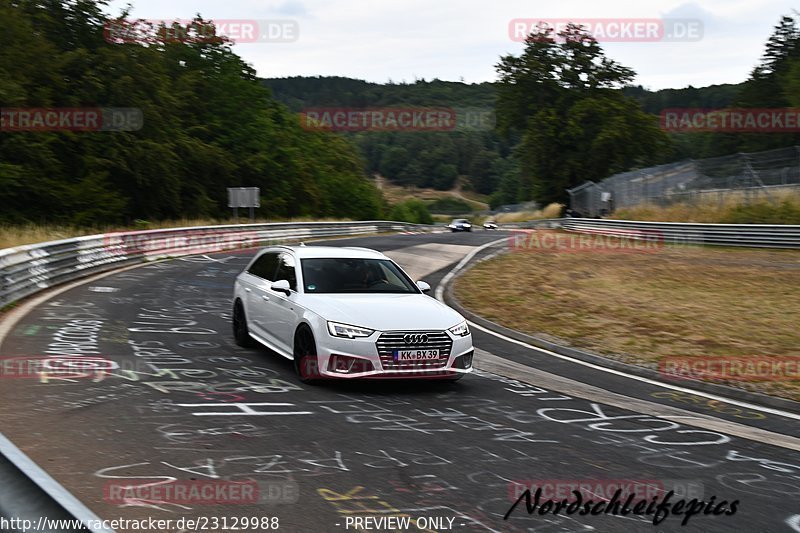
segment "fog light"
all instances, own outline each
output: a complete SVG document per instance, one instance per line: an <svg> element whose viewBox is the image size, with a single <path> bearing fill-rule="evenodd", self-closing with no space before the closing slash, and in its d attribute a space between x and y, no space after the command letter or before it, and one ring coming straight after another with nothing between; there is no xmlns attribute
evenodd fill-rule
<svg viewBox="0 0 800 533"><path fill-rule="evenodd" d="M340 374L350 374L367 372L373 370L374 368L371 362L367 360L359 358L343 355L334 354L329 358L328 371Z"/></svg>
<svg viewBox="0 0 800 533"><path fill-rule="evenodd" d="M454 367L464 369L468 369L472 367L472 363L473 359L474 351L471 351L458 357L454 362Z"/></svg>

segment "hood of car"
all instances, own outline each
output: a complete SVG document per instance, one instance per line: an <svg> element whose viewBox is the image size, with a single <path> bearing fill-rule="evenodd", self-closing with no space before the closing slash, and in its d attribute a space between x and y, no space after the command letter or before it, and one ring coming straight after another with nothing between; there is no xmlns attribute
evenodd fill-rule
<svg viewBox="0 0 800 533"><path fill-rule="evenodd" d="M454 310L431 297L420 294L304 294L302 300L303 305L327 320L381 331L400 330L444 330L461 323L465 319Z"/></svg>

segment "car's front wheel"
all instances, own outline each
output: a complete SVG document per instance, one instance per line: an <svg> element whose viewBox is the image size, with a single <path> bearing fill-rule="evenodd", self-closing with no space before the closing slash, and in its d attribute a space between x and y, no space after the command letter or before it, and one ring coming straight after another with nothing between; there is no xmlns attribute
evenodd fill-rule
<svg viewBox="0 0 800 533"><path fill-rule="evenodd" d="M241 301L237 300L234 306L232 324L235 341L238 346L246 348L254 347L254 340L250 337L244 308Z"/></svg>
<svg viewBox="0 0 800 533"><path fill-rule="evenodd" d="M320 380L316 344L311 330L306 327L302 327L298 331L295 336L293 355L295 370L302 383L312 384Z"/></svg>

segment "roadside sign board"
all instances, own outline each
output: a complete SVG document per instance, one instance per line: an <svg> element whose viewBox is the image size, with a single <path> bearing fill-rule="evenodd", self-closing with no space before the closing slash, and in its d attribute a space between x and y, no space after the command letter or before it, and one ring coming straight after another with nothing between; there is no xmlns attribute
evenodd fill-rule
<svg viewBox="0 0 800 533"><path fill-rule="evenodd" d="M234 188L228 188L228 207L233 208L256 208L260 207L260 189L257 187L238 187Z"/></svg>

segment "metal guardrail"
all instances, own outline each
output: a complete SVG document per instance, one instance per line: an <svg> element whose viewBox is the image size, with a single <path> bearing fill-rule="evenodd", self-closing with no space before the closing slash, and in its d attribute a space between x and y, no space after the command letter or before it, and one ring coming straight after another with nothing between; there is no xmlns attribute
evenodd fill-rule
<svg viewBox="0 0 800 533"><path fill-rule="evenodd" d="M52 286L92 274L150 260L194 254L214 253L227 250L249 248L287 241L340 236L353 236L379 232L416 230L429 231L433 227L392 221L366 221L362 222L319 222L213 226L107 233L0 250L0 308Z"/></svg>
<svg viewBox="0 0 800 533"><path fill-rule="evenodd" d="M435 227L391 221L366 221L362 222L321 222L215 226L109 233L23 246L0 250L0 307L6 306L34 293L71 280L132 264L164 258L250 248L294 240L307 240L325 237L352 236L391 231L432 231ZM95 517L70 495L63 490L0 433L0 475L6 484L0 492L0 518L36 521L36 516L67 520L73 518L84 520ZM95 527L81 530L101 533ZM60 532L66 529L50 529Z"/></svg>
<svg viewBox="0 0 800 533"><path fill-rule="evenodd" d="M0 433L0 475L4 481L0 488L0 530L9 533L26 533L32 531L39 531L51 533L71 533L75 532L98 533L114 533L113 529L103 525L98 517L63 488L26 455Z"/></svg>
<svg viewBox="0 0 800 533"><path fill-rule="evenodd" d="M693 244L779 248L800 248L800 226L796 225L723 224L693 223L675 223L573 218L565 218L560 221L561 227L567 231L614 236L636 239L666 242L678 244Z"/></svg>
<svg viewBox="0 0 800 533"><path fill-rule="evenodd" d="M562 218L555 218L551 219L538 219L529 221L513 223L500 223L501 229L513 228L518 229L549 228L560 228L563 220Z"/></svg>
<svg viewBox="0 0 800 533"><path fill-rule="evenodd" d="M366 221L362 222L319 222L213 226L108 233L0 250L0 308L46 288L91 274L149 260L253 247L286 241L338 236L350 236L389 231L430 231L436 227L389 221ZM514 224L503 224L502 228L561 227L568 231L620 236L676 243L785 248L800 248L800 225L752 225L673 223L571 218L539 220Z"/></svg>

